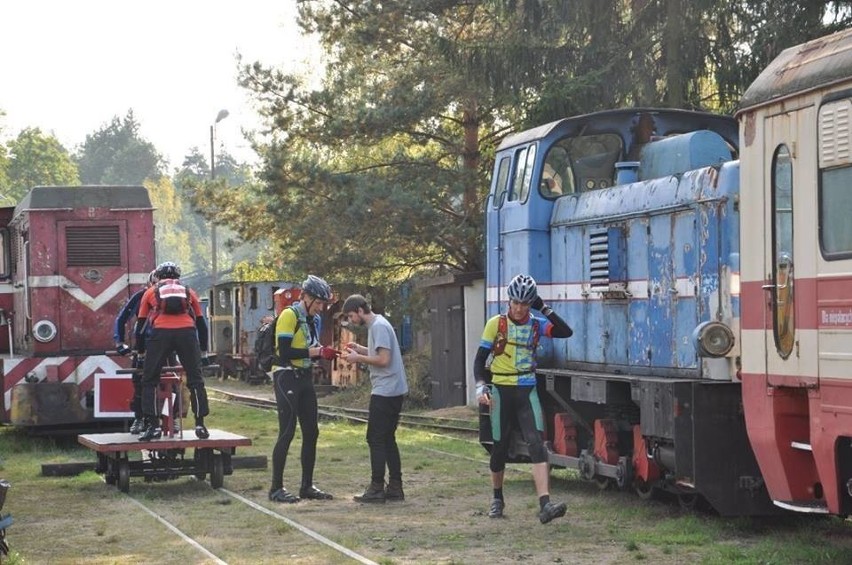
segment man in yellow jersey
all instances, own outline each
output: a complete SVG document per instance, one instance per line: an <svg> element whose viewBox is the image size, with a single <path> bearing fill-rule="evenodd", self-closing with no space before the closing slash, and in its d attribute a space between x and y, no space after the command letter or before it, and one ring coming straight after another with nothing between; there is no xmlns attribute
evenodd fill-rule
<svg viewBox="0 0 852 565"><path fill-rule="evenodd" d="M300 301L285 309L278 316L275 327L275 358L272 369L279 424L279 435L272 454L272 484L268 495L271 502L294 503L300 499L331 500L332 496L313 485L313 473L315 464L318 435L318 407L312 372L312 359L333 359L338 354L334 349L322 346L319 341L319 314L332 299L331 287L321 278L310 274L303 283ZM298 497L283 487L283 473L290 444L294 436L297 418L302 432L301 464L302 468L302 480Z"/></svg>
<svg viewBox="0 0 852 565"><path fill-rule="evenodd" d="M508 284L509 314L491 317L486 324L474 363L478 403L491 405L492 434L494 443L490 459L491 480L493 489L493 497L489 513L490 518L502 518L504 509L503 486L505 465L508 457L510 431L516 425L529 447L529 452L533 465L533 475L540 506L538 517L543 524L565 514L567 505L550 501L549 488L549 469L543 435L544 430L541 406L536 389L536 349L539 338L569 338L574 332L538 295L536 282L531 276L520 274ZM538 310L545 318L531 316L530 309ZM488 357L492 358L490 370L485 367Z"/></svg>

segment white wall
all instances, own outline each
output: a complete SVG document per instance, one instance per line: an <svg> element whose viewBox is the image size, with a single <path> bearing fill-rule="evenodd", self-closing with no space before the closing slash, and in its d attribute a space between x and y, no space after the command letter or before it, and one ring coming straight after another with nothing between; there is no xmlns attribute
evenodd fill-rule
<svg viewBox="0 0 852 565"><path fill-rule="evenodd" d="M473 361L477 352L486 320L485 315L485 279L478 279L468 286L463 287L464 293L465 315L465 355L466 361L465 365L466 387L466 404L470 406L476 406L475 391L475 380L473 374Z"/></svg>

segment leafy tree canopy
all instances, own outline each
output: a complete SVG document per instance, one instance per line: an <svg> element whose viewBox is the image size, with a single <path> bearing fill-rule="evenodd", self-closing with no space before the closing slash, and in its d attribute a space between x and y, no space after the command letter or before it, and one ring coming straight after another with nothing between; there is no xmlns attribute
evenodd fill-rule
<svg viewBox="0 0 852 565"><path fill-rule="evenodd" d="M220 226L217 230L217 260L219 276L224 278L226 273L234 267L237 262L253 262L260 252L258 245L247 245L229 226L225 219L240 219L227 211L234 209L230 204L243 201L246 195L258 190L250 167L238 161L223 148L216 155L216 182L211 184L208 158L200 152L198 148L194 148L184 159L182 166L175 174L175 189L182 206L182 213L175 226L188 234L192 240L204 243L194 248L194 263L197 271L212 272L211 226L214 221ZM217 206L217 202L224 202L225 206ZM254 278L250 280L270 280Z"/></svg>
<svg viewBox="0 0 852 565"><path fill-rule="evenodd" d="M671 106L730 112L755 74L783 48L850 24L849 1L795 3L779 0L399 0L395 2L306 0L299 3L300 27L319 38L327 59L320 87L312 80L257 63L243 65L240 80L254 95L268 126L264 142L256 144L263 161L263 192L234 195L211 182L198 190L214 216L229 223L242 237L271 240L268 261L296 273L314 272L367 283L405 277L416 271L475 270L483 269L483 205L487 192L495 147L508 132L587 112L623 106Z"/></svg>
<svg viewBox="0 0 852 565"><path fill-rule="evenodd" d="M123 120L116 116L112 121L86 137L76 157L82 182L86 184L104 184L135 185L142 184L146 179L157 180L162 176L164 161L153 145L139 135L139 124L134 117L132 109L128 111Z"/></svg>
<svg viewBox="0 0 852 565"><path fill-rule="evenodd" d="M54 136L43 134L39 128L26 128L13 140L8 143L9 154L7 172L9 188L6 194L17 203L32 187L42 185L78 185L79 181L77 168L67 151Z"/></svg>

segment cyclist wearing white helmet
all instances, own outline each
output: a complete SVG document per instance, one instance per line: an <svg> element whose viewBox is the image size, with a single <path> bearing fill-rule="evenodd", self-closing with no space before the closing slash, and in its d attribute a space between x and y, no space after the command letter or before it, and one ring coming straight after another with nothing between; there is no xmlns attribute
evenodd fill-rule
<svg viewBox="0 0 852 565"><path fill-rule="evenodd" d="M508 284L509 309L507 314L494 316L486 323L473 367L477 388L477 399L480 404L491 406L491 431L494 442L490 457L490 465L493 497L488 516L501 519L504 510L503 485L505 465L508 458L509 442L512 428L518 429L529 446L529 452L533 465L533 475L540 506L538 517L543 524L566 513L566 503L551 502L549 492L549 470L543 436L542 410L536 389L536 349L540 338L569 338L574 332L539 296L535 280L528 275L519 274ZM532 316L530 310L538 310L545 318ZM486 368L486 360L492 358L490 368Z"/></svg>

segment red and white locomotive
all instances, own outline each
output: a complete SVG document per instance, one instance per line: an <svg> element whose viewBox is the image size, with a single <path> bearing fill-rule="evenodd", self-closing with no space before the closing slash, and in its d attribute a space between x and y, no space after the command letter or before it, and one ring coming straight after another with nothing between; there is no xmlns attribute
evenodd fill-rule
<svg viewBox="0 0 852 565"><path fill-rule="evenodd" d="M146 188L139 186L79 186L75 187L35 187L16 207L0 208L0 353L2 357L2 421L26 427L65 426L93 422L95 414L94 381L97 373L113 374L128 363L128 359L106 354L113 349L112 325L116 315L132 293L144 286L155 263L153 208Z"/></svg>

